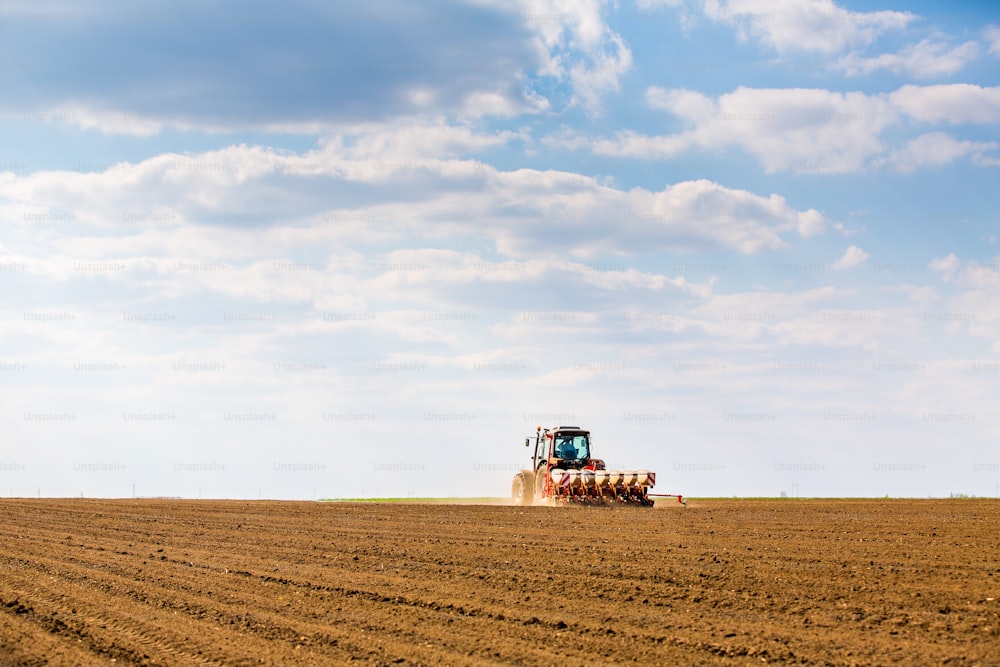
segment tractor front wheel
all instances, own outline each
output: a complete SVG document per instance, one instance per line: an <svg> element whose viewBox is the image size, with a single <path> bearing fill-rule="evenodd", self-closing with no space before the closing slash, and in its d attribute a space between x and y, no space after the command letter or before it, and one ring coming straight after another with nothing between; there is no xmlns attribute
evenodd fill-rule
<svg viewBox="0 0 1000 667"><path fill-rule="evenodd" d="M546 479L546 474L543 468L537 475L536 473L534 488L534 496L536 500L542 500Z"/></svg>

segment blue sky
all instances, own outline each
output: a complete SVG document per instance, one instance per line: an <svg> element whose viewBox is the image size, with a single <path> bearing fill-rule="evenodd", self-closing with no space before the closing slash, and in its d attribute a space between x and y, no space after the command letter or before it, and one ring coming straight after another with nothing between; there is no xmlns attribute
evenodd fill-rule
<svg viewBox="0 0 1000 667"><path fill-rule="evenodd" d="M6 2L0 11L0 424L0 494L22 495L173 496L304 498L391 495L504 495L526 456L521 442L537 425L580 424L595 433L595 449L613 466L656 469L660 491L692 495L1000 495L1000 424L993 408L1000 384L1000 231L996 211L1000 157L1000 12L984 3L856 3L725 0L382 2L363 4L222 2L218 3Z"/></svg>

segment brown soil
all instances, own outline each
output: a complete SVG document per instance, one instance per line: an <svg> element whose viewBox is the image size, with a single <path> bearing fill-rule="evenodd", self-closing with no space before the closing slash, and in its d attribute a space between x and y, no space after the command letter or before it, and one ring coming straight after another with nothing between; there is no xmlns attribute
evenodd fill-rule
<svg viewBox="0 0 1000 667"><path fill-rule="evenodd" d="M725 664L827 664L1000 665L1000 502L987 500L882 501L872 500L691 501L686 509L672 503L653 509L146 500L0 500L0 665L176 665L475 664Z"/></svg>

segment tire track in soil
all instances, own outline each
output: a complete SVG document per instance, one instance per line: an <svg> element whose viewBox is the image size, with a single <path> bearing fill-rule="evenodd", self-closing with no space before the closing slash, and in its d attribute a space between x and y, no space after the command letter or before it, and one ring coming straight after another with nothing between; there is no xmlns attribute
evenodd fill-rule
<svg viewBox="0 0 1000 667"><path fill-rule="evenodd" d="M4 650L0 653L0 665L7 666L31 667L40 666L83 665L92 664L96 658L90 649L75 642L65 640L58 631L48 623L38 623L27 617L32 610L16 602L9 607L2 605L6 613L0 612L0 637L4 638L4 642L0 645Z"/></svg>

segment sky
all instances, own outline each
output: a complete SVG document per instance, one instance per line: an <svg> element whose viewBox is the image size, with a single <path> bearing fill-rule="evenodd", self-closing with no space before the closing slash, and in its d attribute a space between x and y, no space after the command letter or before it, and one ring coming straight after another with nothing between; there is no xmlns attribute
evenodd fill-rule
<svg viewBox="0 0 1000 667"><path fill-rule="evenodd" d="M134 3L7 0L0 13L0 496L293 498L507 496L514 472L530 464L524 440L540 426L576 425L592 430L594 452L611 467L656 470L658 492L693 496L1000 496L1000 215L1000 9L988 2L834 2L830 0L380 0L362 3L155 0Z"/></svg>

